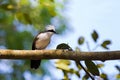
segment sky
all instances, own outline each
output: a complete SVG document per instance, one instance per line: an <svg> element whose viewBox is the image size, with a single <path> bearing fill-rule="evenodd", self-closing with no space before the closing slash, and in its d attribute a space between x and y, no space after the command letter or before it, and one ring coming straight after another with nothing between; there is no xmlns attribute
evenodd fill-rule
<svg viewBox="0 0 120 80"><path fill-rule="evenodd" d="M98 44L99 43L103 43L101 42L107 39L112 41L112 43L109 47L111 51L118 50L120 49L120 40L119 36L120 32L120 9L120 0L70 0L66 6L66 9L65 14L68 19L69 23L71 26L72 30L70 30L68 34L59 38L56 42L54 41L56 44L64 42L67 43L74 48L77 46L78 46L77 40L80 36L84 36L89 42L90 46L91 47L93 48L95 44L93 42L90 35L91 35L92 31L95 30L98 32L99 36ZM118 72L114 67L116 64L120 66L120 62L115 60L116 61L105 61L105 66L103 70L103 71L108 73L109 75L113 77L113 79L111 80L114 80L115 76L114 74L118 73ZM81 51L88 51L86 47L85 47L86 45L82 47L79 47L83 50ZM102 48L99 48L95 51L106 51L106 50Z"/></svg>
<svg viewBox="0 0 120 80"><path fill-rule="evenodd" d="M120 21L119 23L120 19L120 4L119 6L120 1L118 0L71 0L71 2L67 6L68 12L65 14L69 15L70 21L74 31L74 35L76 35L78 37L82 35L86 37L88 38L86 39L90 39L90 35L93 30L95 30L99 33L100 37L100 40L108 39L112 40L112 45L110 46L110 50L119 50L120 46L119 44L120 38L119 39Z"/></svg>
<svg viewBox="0 0 120 80"><path fill-rule="evenodd" d="M74 35L78 36L76 38L82 35L83 37L84 35L87 39L91 39L90 35L93 30L95 30L99 33L100 37L99 39L101 40L100 42L105 39L109 39L112 40L112 45L110 45L110 50L119 50L120 46L120 41L119 43L120 39L119 37L120 31L119 32L120 28L120 4L119 6L120 0L71 0L70 5L67 5L68 10L67 14L70 16L71 24L73 27L74 31ZM105 63L106 65L104 69L102 69L110 74L114 74L113 73L117 72L114 67L114 63L115 65L116 63L117 62L118 65L119 63L116 61L107 61ZM98 49L96 50L99 51L103 50L104 49L100 48ZM85 49L83 48L83 50L87 50ZM92 42L91 43L92 45Z"/></svg>
<svg viewBox="0 0 120 80"><path fill-rule="evenodd" d="M91 40L91 36L90 36L93 30L96 30L98 32L99 36L99 38L98 43L102 43L105 40L110 40L112 41L112 45L108 46L110 47L110 50L119 50L120 46L119 44L120 38L118 37L119 33L120 25L120 13L119 8L120 10L119 0L71 0L71 2L70 0L66 6L66 9L65 13L64 13L67 18L68 21L72 29L73 30L68 31L68 34L66 36L62 36L61 38L62 39L57 41L62 42L64 42L63 41L67 43L70 42L68 43L74 47L72 48L75 48L77 44L78 45L76 41L80 36L84 36L86 39L87 40ZM98 48L97 51L102 51L105 49L101 48ZM92 45L94 45L93 41L91 42L90 43L91 47L95 47ZM87 50L84 46L83 50L85 51ZM73 37L71 36L74 36L74 40L73 42ZM64 39L64 37L67 37L67 39Z"/></svg>

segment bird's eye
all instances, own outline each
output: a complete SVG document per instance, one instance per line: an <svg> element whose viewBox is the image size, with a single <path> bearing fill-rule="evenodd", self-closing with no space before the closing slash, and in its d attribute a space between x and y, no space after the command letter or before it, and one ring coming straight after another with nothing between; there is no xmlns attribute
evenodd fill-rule
<svg viewBox="0 0 120 80"><path fill-rule="evenodd" d="M56 33L54 30L49 30L46 32L51 32Z"/></svg>
<svg viewBox="0 0 120 80"><path fill-rule="evenodd" d="M54 30L48 30L48 32L54 32Z"/></svg>

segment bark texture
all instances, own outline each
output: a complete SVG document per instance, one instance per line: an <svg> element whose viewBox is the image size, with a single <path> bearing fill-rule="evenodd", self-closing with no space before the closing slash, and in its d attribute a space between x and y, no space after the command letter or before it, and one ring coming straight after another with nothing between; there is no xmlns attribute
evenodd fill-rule
<svg viewBox="0 0 120 80"><path fill-rule="evenodd" d="M77 60L99 60L103 61L108 60L116 60L120 59L120 51L113 51L97 52L79 52L64 50L56 49L58 50L0 50L0 59L62 59Z"/></svg>

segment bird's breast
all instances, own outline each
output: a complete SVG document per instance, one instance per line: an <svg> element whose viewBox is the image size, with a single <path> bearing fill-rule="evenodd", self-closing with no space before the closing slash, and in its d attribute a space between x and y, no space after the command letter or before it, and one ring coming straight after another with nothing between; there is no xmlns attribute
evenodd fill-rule
<svg viewBox="0 0 120 80"><path fill-rule="evenodd" d="M38 38L35 44L35 47L38 49L45 49L48 45L50 41L50 37L48 37L48 36L44 34L45 35L40 35L36 38Z"/></svg>

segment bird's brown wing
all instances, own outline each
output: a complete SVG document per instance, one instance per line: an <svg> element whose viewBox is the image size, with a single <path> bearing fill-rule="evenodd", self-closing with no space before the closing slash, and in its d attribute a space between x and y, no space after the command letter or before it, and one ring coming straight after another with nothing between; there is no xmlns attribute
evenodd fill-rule
<svg viewBox="0 0 120 80"><path fill-rule="evenodd" d="M39 66L41 62L41 60L31 60L31 64L30 65L32 69L37 69ZM32 50L35 50L36 49L35 44L36 40L38 39L37 36L36 36L33 41L32 46Z"/></svg>
<svg viewBox="0 0 120 80"><path fill-rule="evenodd" d="M39 38L35 37L32 44L32 50L35 50L36 49L35 44L36 40L39 40L37 39Z"/></svg>

